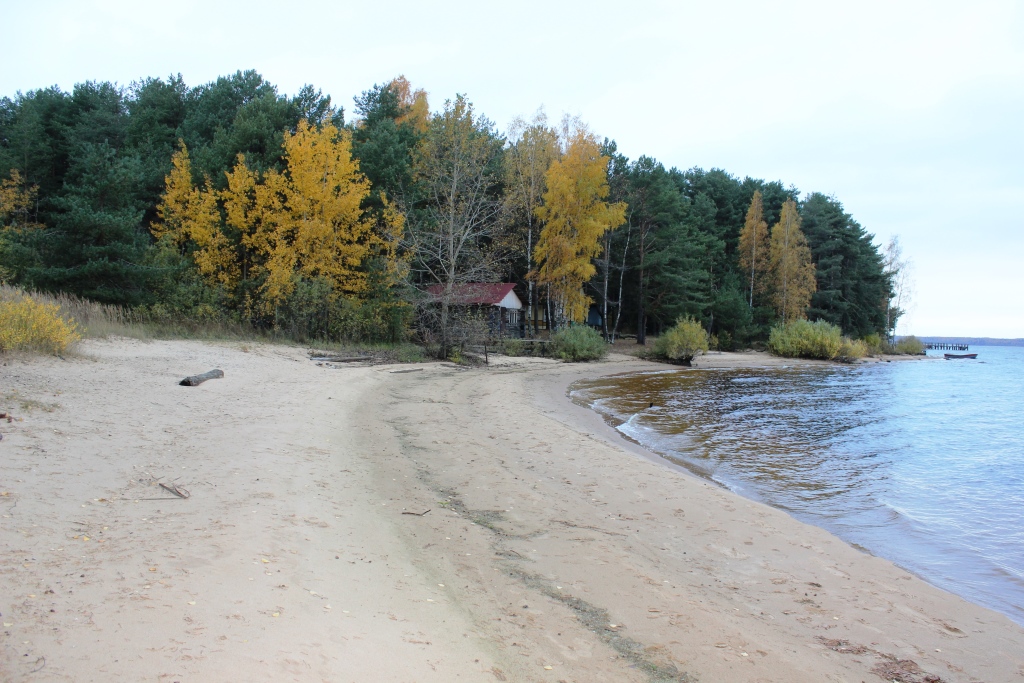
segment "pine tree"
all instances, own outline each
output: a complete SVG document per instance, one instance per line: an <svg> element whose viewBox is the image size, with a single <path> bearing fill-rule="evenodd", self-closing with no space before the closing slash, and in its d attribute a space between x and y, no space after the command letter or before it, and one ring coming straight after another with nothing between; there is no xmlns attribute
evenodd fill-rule
<svg viewBox="0 0 1024 683"><path fill-rule="evenodd" d="M800 227L801 221L796 204L793 200L787 200L783 206L779 221L771 230L770 262L773 290L773 303L777 314L784 324L793 320L804 319L812 296L816 288L815 271L807 241Z"/></svg>

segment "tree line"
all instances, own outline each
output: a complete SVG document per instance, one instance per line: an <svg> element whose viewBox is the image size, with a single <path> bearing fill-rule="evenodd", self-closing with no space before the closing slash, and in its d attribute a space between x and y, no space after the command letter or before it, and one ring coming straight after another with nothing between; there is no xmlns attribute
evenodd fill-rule
<svg viewBox="0 0 1024 683"><path fill-rule="evenodd" d="M139 81L125 88L106 82L79 83L71 92L49 87L0 99L0 281L32 289L66 292L160 316L236 320L301 336L372 341L398 341L412 332L443 350L464 341L474 328L457 305L459 286L469 282L517 282L526 299L525 332L534 335L540 319L551 329L586 321L599 325L607 339L634 333L639 344L685 317L695 318L727 349L766 339L773 324L806 318L829 321L851 336L891 335L900 316L902 257L895 241L883 252L835 198L816 192L803 197L791 184L732 176L724 170L666 168L653 157L625 158L612 140L597 137L578 117L551 123L543 112L513 121L503 133L462 94L431 111L426 93L400 77L355 96L353 117L309 84L290 98L251 70L192 88L179 77Z"/></svg>

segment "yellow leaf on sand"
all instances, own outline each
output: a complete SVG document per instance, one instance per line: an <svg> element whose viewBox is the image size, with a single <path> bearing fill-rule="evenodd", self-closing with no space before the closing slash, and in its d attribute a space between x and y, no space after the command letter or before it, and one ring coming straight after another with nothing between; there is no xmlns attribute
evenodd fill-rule
<svg viewBox="0 0 1024 683"><path fill-rule="evenodd" d="M84 536L83 534L82 539L84 541L88 541L91 539L87 536Z"/></svg>
<svg viewBox="0 0 1024 683"><path fill-rule="evenodd" d="M264 563L269 563L269 560L265 558L261 558L261 562Z"/></svg>
<svg viewBox="0 0 1024 683"><path fill-rule="evenodd" d="M552 666L548 665L547 665L543 667L545 668L543 669L548 670L552 670L553 668Z"/></svg>
<svg viewBox="0 0 1024 683"><path fill-rule="evenodd" d="M279 612L275 612L271 615L274 617L278 617L279 616Z"/></svg>
<svg viewBox="0 0 1024 683"><path fill-rule="evenodd" d="M194 605L197 603L194 601L188 601L188 604L190 605Z"/></svg>
<svg viewBox="0 0 1024 683"><path fill-rule="evenodd" d="M149 570L151 572L156 572L157 570L157 568L155 567L150 567Z"/></svg>

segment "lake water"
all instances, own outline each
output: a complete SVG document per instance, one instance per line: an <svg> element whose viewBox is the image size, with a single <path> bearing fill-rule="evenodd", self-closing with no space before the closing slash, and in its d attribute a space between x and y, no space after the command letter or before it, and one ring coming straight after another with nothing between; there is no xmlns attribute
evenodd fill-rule
<svg viewBox="0 0 1024 683"><path fill-rule="evenodd" d="M740 494L785 510L802 521L818 525L871 553L886 558L942 588L1003 613L1024 625L1024 347L978 347L978 360L927 359L858 365L726 370L672 370L613 377L578 383L570 389L573 400L596 409L625 436Z"/></svg>

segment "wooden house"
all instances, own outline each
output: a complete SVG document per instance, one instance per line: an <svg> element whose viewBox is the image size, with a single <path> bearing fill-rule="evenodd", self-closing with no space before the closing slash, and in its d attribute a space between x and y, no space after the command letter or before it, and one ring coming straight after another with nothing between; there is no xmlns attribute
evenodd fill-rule
<svg viewBox="0 0 1024 683"><path fill-rule="evenodd" d="M451 305L476 309L487 320L492 335L517 337L522 336L524 324L523 313L523 303L514 290L515 283L465 283L454 286ZM444 291L443 285L432 285L425 290L432 299L440 301Z"/></svg>

